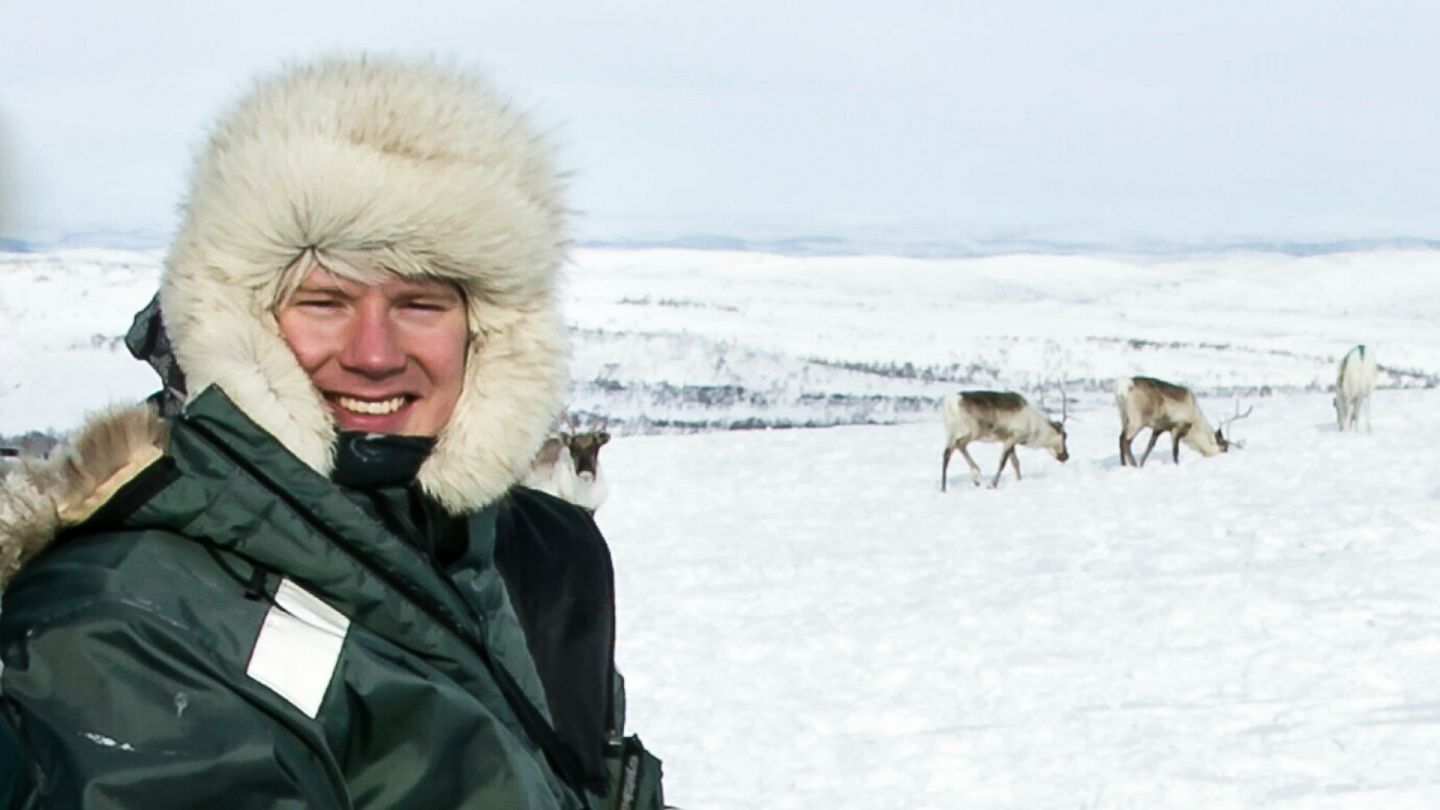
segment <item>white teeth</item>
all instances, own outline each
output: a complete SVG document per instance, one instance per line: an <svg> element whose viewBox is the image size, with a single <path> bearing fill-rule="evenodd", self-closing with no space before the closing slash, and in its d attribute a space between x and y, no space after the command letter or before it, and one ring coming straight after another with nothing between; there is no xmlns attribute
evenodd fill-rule
<svg viewBox="0 0 1440 810"><path fill-rule="evenodd" d="M345 409L352 412L370 415L384 415L396 412L405 404L406 399L403 395L386 400L370 402L343 396L336 396L336 403Z"/></svg>

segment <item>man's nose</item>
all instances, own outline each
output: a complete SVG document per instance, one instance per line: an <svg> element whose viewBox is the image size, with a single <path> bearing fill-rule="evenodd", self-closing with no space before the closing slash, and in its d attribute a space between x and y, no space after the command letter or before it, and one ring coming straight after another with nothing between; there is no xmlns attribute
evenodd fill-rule
<svg viewBox="0 0 1440 810"><path fill-rule="evenodd" d="M406 356L395 326L388 316L387 308L364 302L356 311L339 358L340 364L347 369L371 376L382 376L403 370L406 362Z"/></svg>

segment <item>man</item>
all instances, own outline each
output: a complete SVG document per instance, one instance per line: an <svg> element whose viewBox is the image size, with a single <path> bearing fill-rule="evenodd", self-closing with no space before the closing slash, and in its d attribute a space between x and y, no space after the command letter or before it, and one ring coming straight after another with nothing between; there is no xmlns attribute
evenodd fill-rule
<svg viewBox="0 0 1440 810"><path fill-rule="evenodd" d="M49 462L30 462L0 481L1 691L0 802L47 808L521 808L660 807L659 763L623 732L623 689L613 667L613 581L605 542L584 510L515 485L543 438L562 394L565 347L553 289L564 254L564 209L547 148L481 82L434 65L363 59L328 61L268 78L221 121L195 167L182 225L168 256L156 310L137 320L135 335L164 377L170 402L112 412L93 421Z"/></svg>

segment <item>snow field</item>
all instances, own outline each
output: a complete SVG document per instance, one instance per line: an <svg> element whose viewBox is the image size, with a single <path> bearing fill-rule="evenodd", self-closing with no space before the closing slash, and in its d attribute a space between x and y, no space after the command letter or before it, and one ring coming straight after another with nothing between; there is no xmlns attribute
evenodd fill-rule
<svg viewBox="0 0 1440 810"><path fill-rule="evenodd" d="M1207 460L1183 448L1179 467L1155 455L1142 471L1118 467L1114 407L1078 413L1066 466L1041 451L1021 451L1025 480L979 490L952 469L951 492L937 491L942 426L931 424L623 439L605 450L613 496L599 514L619 570L621 662L631 688L631 722L666 759L671 802L712 808L1123 807L1426 807L1440 801L1440 609L1432 584L1440 556L1440 463L1422 449L1440 442L1440 391L1394 391L1377 395L1374 435L1337 433L1326 395L1267 397L1238 429L1248 448ZM974 455L988 475L998 460L998 445L980 445Z"/></svg>

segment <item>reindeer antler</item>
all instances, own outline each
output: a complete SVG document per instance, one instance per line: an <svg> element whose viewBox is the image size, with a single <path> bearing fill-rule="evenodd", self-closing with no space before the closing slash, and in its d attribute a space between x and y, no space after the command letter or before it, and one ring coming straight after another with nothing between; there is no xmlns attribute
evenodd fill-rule
<svg viewBox="0 0 1440 810"><path fill-rule="evenodd" d="M1254 405L1249 406L1242 414L1239 409L1238 397L1235 402L1235 413L1231 416L1221 421L1217 428L1217 431L1222 431L1229 428L1233 423L1249 416L1253 411ZM1231 442L1237 447L1243 447L1245 443L1241 442Z"/></svg>
<svg viewBox="0 0 1440 810"><path fill-rule="evenodd" d="M1235 414L1221 421L1220 428L1222 429L1239 420L1249 416L1253 411L1253 404L1242 414L1239 410L1238 398L1235 405Z"/></svg>
<svg viewBox="0 0 1440 810"><path fill-rule="evenodd" d="M1062 427L1067 423L1068 417L1068 381L1062 380L1057 386L1061 396L1061 409L1062 411L1060 423ZM1044 386L1039 389L1039 395L1038 404L1041 411L1047 414L1046 418L1048 419L1048 406L1046 402L1047 390Z"/></svg>

